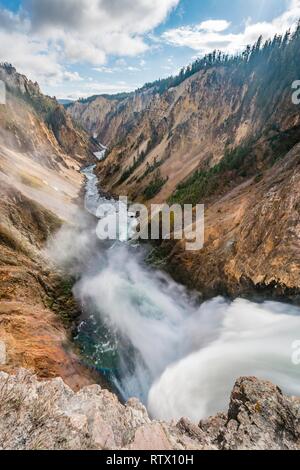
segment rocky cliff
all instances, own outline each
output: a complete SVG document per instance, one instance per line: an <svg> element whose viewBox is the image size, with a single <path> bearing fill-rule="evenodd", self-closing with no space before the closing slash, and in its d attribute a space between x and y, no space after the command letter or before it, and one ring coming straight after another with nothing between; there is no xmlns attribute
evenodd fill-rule
<svg viewBox="0 0 300 470"><path fill-rule="evenodd" d="M16 71L12 66L4 64L0 66L0 78L6 85L6 105L0 105L0 352L0 369L10 372L21 366L31 368L41 377L62 376L73 388L93 382L95 378L81 365L70 340L70 324L79 312L71 291L72 283L53 270L43 256L43 248L47 239L65 222L73 222L77 207L76 202L84 180L79 171L80 167L91 158L92 147L88 136L75 128L70 118L56 100L43 95L38 86Z"/></svg>
<svg viewBox="0 0 300 470"><path fill-rule="evenodd" d="M195 252L186 252L184 243L171 244L165 243L166 257L165 261L173 275L194 287L198 287L207 298L217 293L235 296L245 294L259 294L263 297L271 297L291 300L300 303L300 228L299 223L300 185L300 145L296 145L283 159L266 172L262 178L253 177L210 203L207 207L205 217L205 244L202 250Z"/></svg>
<svg viewBox="0 0 300 470"><path fill-rule="evenodd" d="M79 169L90 160L94 147L82 126L111 148L107 159L96 168L105 189L118 193L125 191L136 201L206 202L206 236L204 250L187 253L182 242L165 242L160 244L157 251L174 275L209 296L224 292L233 295L258 292L299 302L300 275L299 180L299 109L291 103L290 86L300 66L296 58L288 70L282 65L283 86L272 80L279 50L290 56L289 45L280 43L280 48L266 49L261 61L256 48L252 59L211 63L167 87L148 86L132 95L119 99L104 97L70 106L67 113L55 100L42 95L38 87L8 65L0 66L0 79L6 83L7 103L0 107L0 370L0 447L4 449L192 449L300 449L300 399L286 397L275 385L252 378L239 378L233 390L228 411L196 424L183 418L178 424L152 421L143 406L134 399L123 405L108 391L93 383L99 379L81 364L70 338L70 325L80 312L71 293L72 280L64 278L47 264L42 251L45 241L64 221L71 223L76 215L78 196L83 182ZM81 127L73 125L72 114L80 120ZM266 83L272 86L264 102ZM33 370L38 378L24 370L19 367Z"/></svg>
<svg viewBox="0 0 300 470"><path fill-rule="evenodd" d="M85 387L75 394L61 379L39 382L32 374L20 369L14 377L0 372L0 449L31 450L52 449L137 450L300 450L300 399L286 397L281 390L268 382L259 381L254 378L242 378L237 381L232 392L228 411L200 422L197 426L184 418L176 424L152 421L143 405L133 398L123 405L109 392L96 385Z"/></svg>
<svg viewBox="0 0 300 470"><path fill-rule="evenodd" d="M292 102L292 85L300 73L300 65L296 51L300 43L300 27L293 36L277 37L263 45L259 42L239 57L229 58L216 54L200 60L177 77L149 85L117 104L107 113L102 114L97 127L94 114L95 128L99 137L110 149L105 161L98 164L98 172L103 188L117 194L126 194L132 199L149 203L166 202L182 204L206 204L206 225L204 250L187 254L182 243L165 243L160 249L167 266L180 280L200 288L204 295L250 293L261 291L276 296L289 296L299 302L300 274L300 235L297 217L299 202L299 150L300 134L299 107ZM87 106L85 116L90 112Z"/></svg>

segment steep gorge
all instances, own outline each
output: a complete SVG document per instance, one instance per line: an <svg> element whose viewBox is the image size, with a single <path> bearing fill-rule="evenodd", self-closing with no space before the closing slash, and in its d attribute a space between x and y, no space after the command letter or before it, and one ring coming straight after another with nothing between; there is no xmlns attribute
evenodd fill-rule
<svg viewBox="0 0 300 470"><path fill-rule="evenodd" d="M292 83L299 77L300 65L296 51L299 44L300 29L291 40L276 38L263 46L258 42L253 48L253 54L224 61L211 63L207 60L200 70L179 81L178 85L161 90L161 85L151 84L120 101L109 101L109 107L104 97L94 97L88 105L77 103L68 107L68 112L84 126L89 122L89 128L109 149L107 158L96 166L102 189L148 204L168 201L172 203L206 203L205 248L198 252L185 252L183 243L166 241L156 250L158 255L177 279L200 289L206 298L219 293L232 295L260 293L299 301L300 263L298 210L299 204L299 161L300 123L299 107L292 102ZM84 110L84 120L77 112L81 106Z"/></svg>
<svg viewBox="0 0 300 470"><path fill-rule="evenodd" d="M78 172L83 164L91 160L93 148L87 135L76 129L62 107L54 99L44 96L38 87L8 64L2 64L0 68L0 78L6 85L6 104L0 105L0 318L1 370L11 372L20 367L30 368L42 378L61 376L70 385L75 388L95 382L96 378L89 370L82 366L71 342L70 326L80 312L71 292L72 282L51 267L43 252L46 241L64 223L73 223L78 204L75 200L79 197L84 177Z"/></svg>
<svg viewBox="0 0 300 470"><path fill-rule="evenodd" d="M298 310L288 305L267 302L262 304L240 300L231 303L222 298L196 307L186 291L162 273L155 274L122 246L111 251L98 251L99 241L90 245L91 225L79 232L79 245L75 239L78 199L83 181L81 167L92 163L97 140L110 147L107 159L97 164L96 173L105 190L115 194L126 192L134 200L153 202L206 202L206 237L204 250L186 253L183 242L164 241L156 250L174 276L209 298L217 294L253 294L299 301L299 178L298 109L290 100L290 74L286 79L286 88L275 93L267 110L258 100L263 87L258 63L256 72L245 80L245 69L214 66L198 72L163 92L151 87L125 97L101 97L69 106L67 111L80 122L77 128L56 100L43 96L37 87L6 64L0 70L8 92L6 106L0 108L1 130L0 163L1 190L0 275L0 354L1 370L11 373L21 366L32 369L42 379L60 376L75 390L100 379L82 365L70 339L70 328L80 312L72 293L73 279L65 279L45 261L43 248L47 239L66 221L71 239L66 241L76 253L75 262L86 254L79 252L85 242L91 270L82 273L74 291L84 307L90 303L94 313L109 321L125 339L128 378L140 381L148 393L151 384L149 407L155 417L168 420L174 399L174 419L183 414L193 416L193 421L223 408L235 376L247 365L247 370L284 384L286 392L298 394L298 368L292 368L290 345L298 326ZM269 383L251 378L240 379L235 385L228 412L200 422L199 426L183 419L176 425L151 421L142 405L131 399L125 407L110 393L97 387L84 388L76 395L60 381L42 382L22 371L15 376L0 375L2 399L9 412L0 413L2 428L9 429L17 416L13 433L0 435L0 446L4 448L155 448L174 449L299 448L299 400L285 397L280 390ZM205 374L198 361L220 358L216 368L221 374ZM178 385L178 370L182 378L191 373L193 378L183 390ZM248 339L241 348L239 340L244 333ZM195 395L194 381L203 388ZM238 350L241 354L237 365L233 358ZM133 381L128 380L129 392Z"/></svg>

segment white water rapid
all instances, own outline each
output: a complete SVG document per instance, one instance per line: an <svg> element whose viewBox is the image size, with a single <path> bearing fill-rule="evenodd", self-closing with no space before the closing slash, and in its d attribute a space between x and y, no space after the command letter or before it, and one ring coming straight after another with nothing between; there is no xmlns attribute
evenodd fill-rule
<svg viewBox="0 0 300 470"><path fill-rule="evenodd" d="M92 340L96 343L91 355L96 365L101 368L104 355L108 353L119 357L111 378L123 397L137 396L144 401L153 417L161 419L188 417L197 423L200 419L221 411L225 411L229 401L229 395L236 379L243 375L251 375L270 380L283 388L285 392L300 396L300 366L292 361L295 342L300 339L300 309L287 304L276 302L257 303L240 299L231 302L219 297L199 305L197 299L163 272L149 268L144 262L141 248L131 246L124 241L105 246L92 243L88 261L82 265L80 279L75 287L75 294L92 314L90 320L91 326L85 336L88 351ZM99 195L97 189L97 179L91 167L84 171L87 178L86 191L86 209L94 215L99 204L107 200ZM70 244L75 250L88 240L94 230L90 230L77 244L75 235ZM98 332L96 325L100 321L101 341L93 337ZM101 332L104 324L107 333ZM124 233L128 233L128 227L124 227Z"/></svg>

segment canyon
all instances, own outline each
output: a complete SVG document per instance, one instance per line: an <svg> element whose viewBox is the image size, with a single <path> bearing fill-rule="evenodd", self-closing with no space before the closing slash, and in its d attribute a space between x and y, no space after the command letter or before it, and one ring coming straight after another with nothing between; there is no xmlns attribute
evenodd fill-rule
<svg viewBox="0 0 300 470"><path fill-rule="evenodd" d="M0 447L4 449L189 449L193 450L258 449L299 449L299 370L291 363L292 347L299 324L300 259L299 192L300 135L299 108L293 104L291 87L299 68L297 57L284 74L282 70L300 41L300 27L291 41L271 42L264 47L257 42L251 56L240 58L205 58L173 80L149 84L133 93L113 96L97 96L62 106L55 99L43 95L38 87L8 64L0 65L0 78L6 85L7 103L0 106L0 177L1 181L0 266ZM144 247L118 243L104 247L95 236L96 206L120 194L142 203L205 204L205 248L188 253L183 241L160 240L152 246L146 265ZM199 367L214 360L213 371Z"/></svg>
<svg viewBox="0 0 300 470"><path fill-rule="evenodd" d="M205 204L205 245L203 250L188 253L183 242L162 242L157 250L158 257L177 280L200 290L205 298L220 294L233 296L266 293L275 298L299 301L300 262L298 209L299 205L299 107L292 102L292 84L297 79L299 68L297 51L299 40L299 30L290 42L277 38L264 45L254 45L252 56L220 60L207 57L194 64L169 84L167 79L148 85L126 97L118 100L101 96L77 102L67 107L67 112L109 149L106 159L98 163L96 172L101 181L101 189L143 203Z"/></svg>
<svg viewBox="0 0 300 470"><path fill-rule="evenodd" d="M74 388L93 383L95 379L93 373L82 366L75 352L67 326L78 314L78 307L72 297L70 282L53 269L43 255L43 248L48 238L64 223L73 221L77 205L76 200L80 193L84 177L78 172L83 163L93 155L88 136L77 131L56 101L42 95L37 84L32 83L9 65L2 65L0 69L0 78L6 85L6 105L0 105L0 191L1 195L0 252L0 303L1 315L0 328L1 344L4 352L0 370L12 372L19 367L31 368L42 378L61 376ZM47 125L46 118L52 120L52 125Z"/></svg>

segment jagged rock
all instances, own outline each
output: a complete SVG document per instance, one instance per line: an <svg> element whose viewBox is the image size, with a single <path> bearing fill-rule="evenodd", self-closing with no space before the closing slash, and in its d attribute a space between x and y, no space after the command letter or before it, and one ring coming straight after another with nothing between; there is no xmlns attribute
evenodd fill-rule
<svg viewBox="0 0 300 470"><path fill-rule="evenodd" d="M0 365L5 365L7 360L6 345L3 341L0 341Z"/></svg>
<svg viewBox="0 0 300 470"><path fill-rule="evenodd" d="M68 168L65 152L72 156L72 160L78 160L81 165L88 156L92 156L92 150L97 150L91 144L88 135L75 128L69 116L61 105L55 99L42 94L38 84L33 82L9 65L0 64L0 80L5 83L7 94L7 104L0 112L1 121L0 132L0 141L2 145L15 149L19 147L21 152L28 151L38 157L42 155L44 162L48 160L48 165L58 170L59 166L54 163L55 159Z"/></svg>
<svg viewBox="0 0 300 470"><path fill-rule="evenodd" d="M300 400L286 397L279 388L268 382L261 382L254 378L247 378L238 380L232 393L228 416L228 422L225 429L222 447L225 449L267 449L269 448L281 450L294 449L299 449L300 445Z"/></svg>
<svg viewBox="0 0 300 470"><path fill-rule="evenodd" d="M231 396L228 414L221 414L200 422L199 426L185 419L181 419L178 424L151 421L144 406L135 399L129 400L126 405L121 404L115 395L97 385L89 386L75 393L59 378L48 381L41 382L28 371L21 369L13 376L0 372L0 449L67 449L180 450L270 449L300 449L300 399L285 397L279 389L270 383L253 378L242 378L237 381Z"/></svg>
<svg viewBox="0 0 300 470"><path fill-rule="evenodd" d="M283 395L280 389L267 381L260 381L253 377L238 379L232 393L227 416L222 415L200 422L200 428L207 433L220 449L227 450L264 450L268 449L277 450L295 450L300 448L300 400Z"/></svg>

